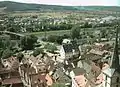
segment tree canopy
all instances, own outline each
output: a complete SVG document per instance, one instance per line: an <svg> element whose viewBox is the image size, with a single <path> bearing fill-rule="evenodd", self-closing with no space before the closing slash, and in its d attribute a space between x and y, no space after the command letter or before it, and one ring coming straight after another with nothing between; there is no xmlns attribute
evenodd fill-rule
<svg viewBox="0 0 120 87"><path fill-rule="evenodd" d="M73 27L72 27L71 31L71 35L72 39L76 39L75 38L79 39L80 35L80 26L76 25Z"/></svg>
<svg viewBox="0 0 120 87"><path fill-rule="evenodd" d="M26 36L22 38L21 39L21 46L23 50L30 50L34 48L34 44L36 43L38 38L34 35L30 35Z"/></svg>
<svg viewBox="0 0 120 87"><path fill-rule="evenodd" d="M24 56L23 53L19 53L18 52L17 57L19 60L20 63L21 61L22 60Z"/></svg>
<svg viewBox="0 0 120 87"><path fill-rule="evenodd" d="M66 34L62 35L52 35L48 36L47 41L59 44L62 44L63 39L69 38L70 36Z"/></svg>
<svg viewBox="0 0 120 87"><path fill-rule="evenodd" d="M3 51L2 56L3 60L5 58L7 58L11 57L13 53L12 52L10 49L7 49Z"/></svg>
<svg viewBox="0 0 120 87"><path fill-rule="evenodd" d="M55 45L51 44L49 44L49 43L45 45L44 48L47 49L48 52L54 53L57 49L57 47Z"/></svg>
<svg viewBox="0 0 120 87"><path fill-rule="evenodd" d="M43 53L43 49L41 48L36 48L38 49L34 50L33 55L35 57L39 55L41 53Z"/></svg>
<svg viewBox="0 0 120 87"><path fill-rule="evenodd" d="M54 87L67 87L63 84L59 83L55 83L51 86Z"/></svg>

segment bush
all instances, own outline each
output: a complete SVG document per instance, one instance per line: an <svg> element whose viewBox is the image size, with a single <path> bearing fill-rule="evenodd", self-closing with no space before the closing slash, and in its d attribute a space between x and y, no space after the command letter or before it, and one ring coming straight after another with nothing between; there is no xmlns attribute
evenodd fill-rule
<svg viewBox="0 0 120 87"><path fill-rule="evenodd" d="M53 42L55 43L62 44L63 39L71 37L69 35L65 34L61 36L53 35L48 36L47 41L54 43Z"/></svg>
<svg viewBox="0 0 120 87"><path fill-rule="evenodd" d="M58 37L59 36L53 35L49 35L51 36L47 36L49 37L47 38L49 42L56 42L56 41Z"/></svg>
<svg viewBox="0 0 120 87"><path fill-rule="evenodd" d="M80 26L76 25L72 27L71 32L71 36L74 40L75 38L79 39L80 35L80 29L81 31Z"/></svg>
<svg viewBox="0 0 120 87"><path fill-rule="evenodd" d="M42 41L47 41L47 39L46 38L42 38Z"/></svg>
<svg viewBox="0 0 120 87"><path fill-rule="evenodd" d="M23 53L19 53L18 52L17 57L19 60L20 63L21 61L22 60L24 56Z"/></svg>
<svg viewBox="0 0 120 87"><path fill-rule="evenodd" d="M54 45L48 43L48 44L45 45L44 48L47 49L48 52L54 53L57 49L58 48Z"/></svg>
<svg viewBox="0 0 120 87"><path fill-rule="evenodd" d="M51 86L54 87L67 87L63 84L59 83L55 83Z"/></svg>
<svg viewBox="0 0 120 87"><path fill-rule="evenodd" d="M11 57L13 53L12 52L10 49L7 49L3 51L2 56L3 60L5 58L7 58Z"/></svg>
<svg viewBox="0 0 120 87"><path fill-rule="evenodd" d="M33 55L35 57L39 55L40 53L44 53L43 49L41 48L36 48L38 49L34 50Z"/></svg>

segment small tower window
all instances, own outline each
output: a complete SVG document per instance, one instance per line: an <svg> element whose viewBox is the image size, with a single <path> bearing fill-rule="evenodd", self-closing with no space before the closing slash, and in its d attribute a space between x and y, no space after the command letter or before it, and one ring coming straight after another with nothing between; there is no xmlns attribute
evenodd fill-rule
<svg viewBox="0 0 120 87"><path fill-rule="evenodd" d="M117 77L116 81L118 84L119 81L119 77Z"/></svg>
<svg viewBox="0 0 120 87"><path fill-rule="evenodd" d="M115 86L118 87L118 85Z"/></svg>
<svg viewBox="0 0 120 87"><path fill-rule="evenodd" d="M105 79L107 82L107 75Z"/></svg>

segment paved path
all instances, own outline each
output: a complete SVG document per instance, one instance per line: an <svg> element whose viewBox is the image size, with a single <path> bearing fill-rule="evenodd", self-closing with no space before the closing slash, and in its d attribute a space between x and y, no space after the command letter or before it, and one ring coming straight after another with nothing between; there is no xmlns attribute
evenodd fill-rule
<svg viewBox="0 0 120 87"><path fill-rule="evenodd" d="M17 33L13 32L5 31L0 31L1 33L12 34L17 36L24 37L24 35L22 34Z"/></svg>

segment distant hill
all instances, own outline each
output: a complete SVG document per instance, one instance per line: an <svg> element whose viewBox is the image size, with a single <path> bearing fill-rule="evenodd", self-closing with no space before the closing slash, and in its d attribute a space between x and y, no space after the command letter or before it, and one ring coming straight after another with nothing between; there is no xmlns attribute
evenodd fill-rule
<svg viewBox="0 0 120 87"><path fill-rule="evenodd" d="M63 11L68 10L72 11L87 10L91 10L96 11L100 10L107 11L120 11L120 7L112 6L65 6L51 5L36 4L19 3L17 2L5 1L1 1L0 4L0 8L4 8L4 11L11 11L9 12L14 11Z"/></svg>
<svg viewBox="0 0 120 87"><path fill-rule="evenodd" d="M77 9L70 6L64 6L50 5L36 4L30 4L22 3L7 1L4 1L0 2L0 8L6 7L5 11L41 11L54 10L77 10Z"/></svg>
<svg viewBox="0 0 120 87"><path fill-rule="evenodd" d="M120 7L118 6L84 6L80 7L82 6L78 6L76 7L84 10L88 10L101 11L116 11L120 12Z"/></svg>

